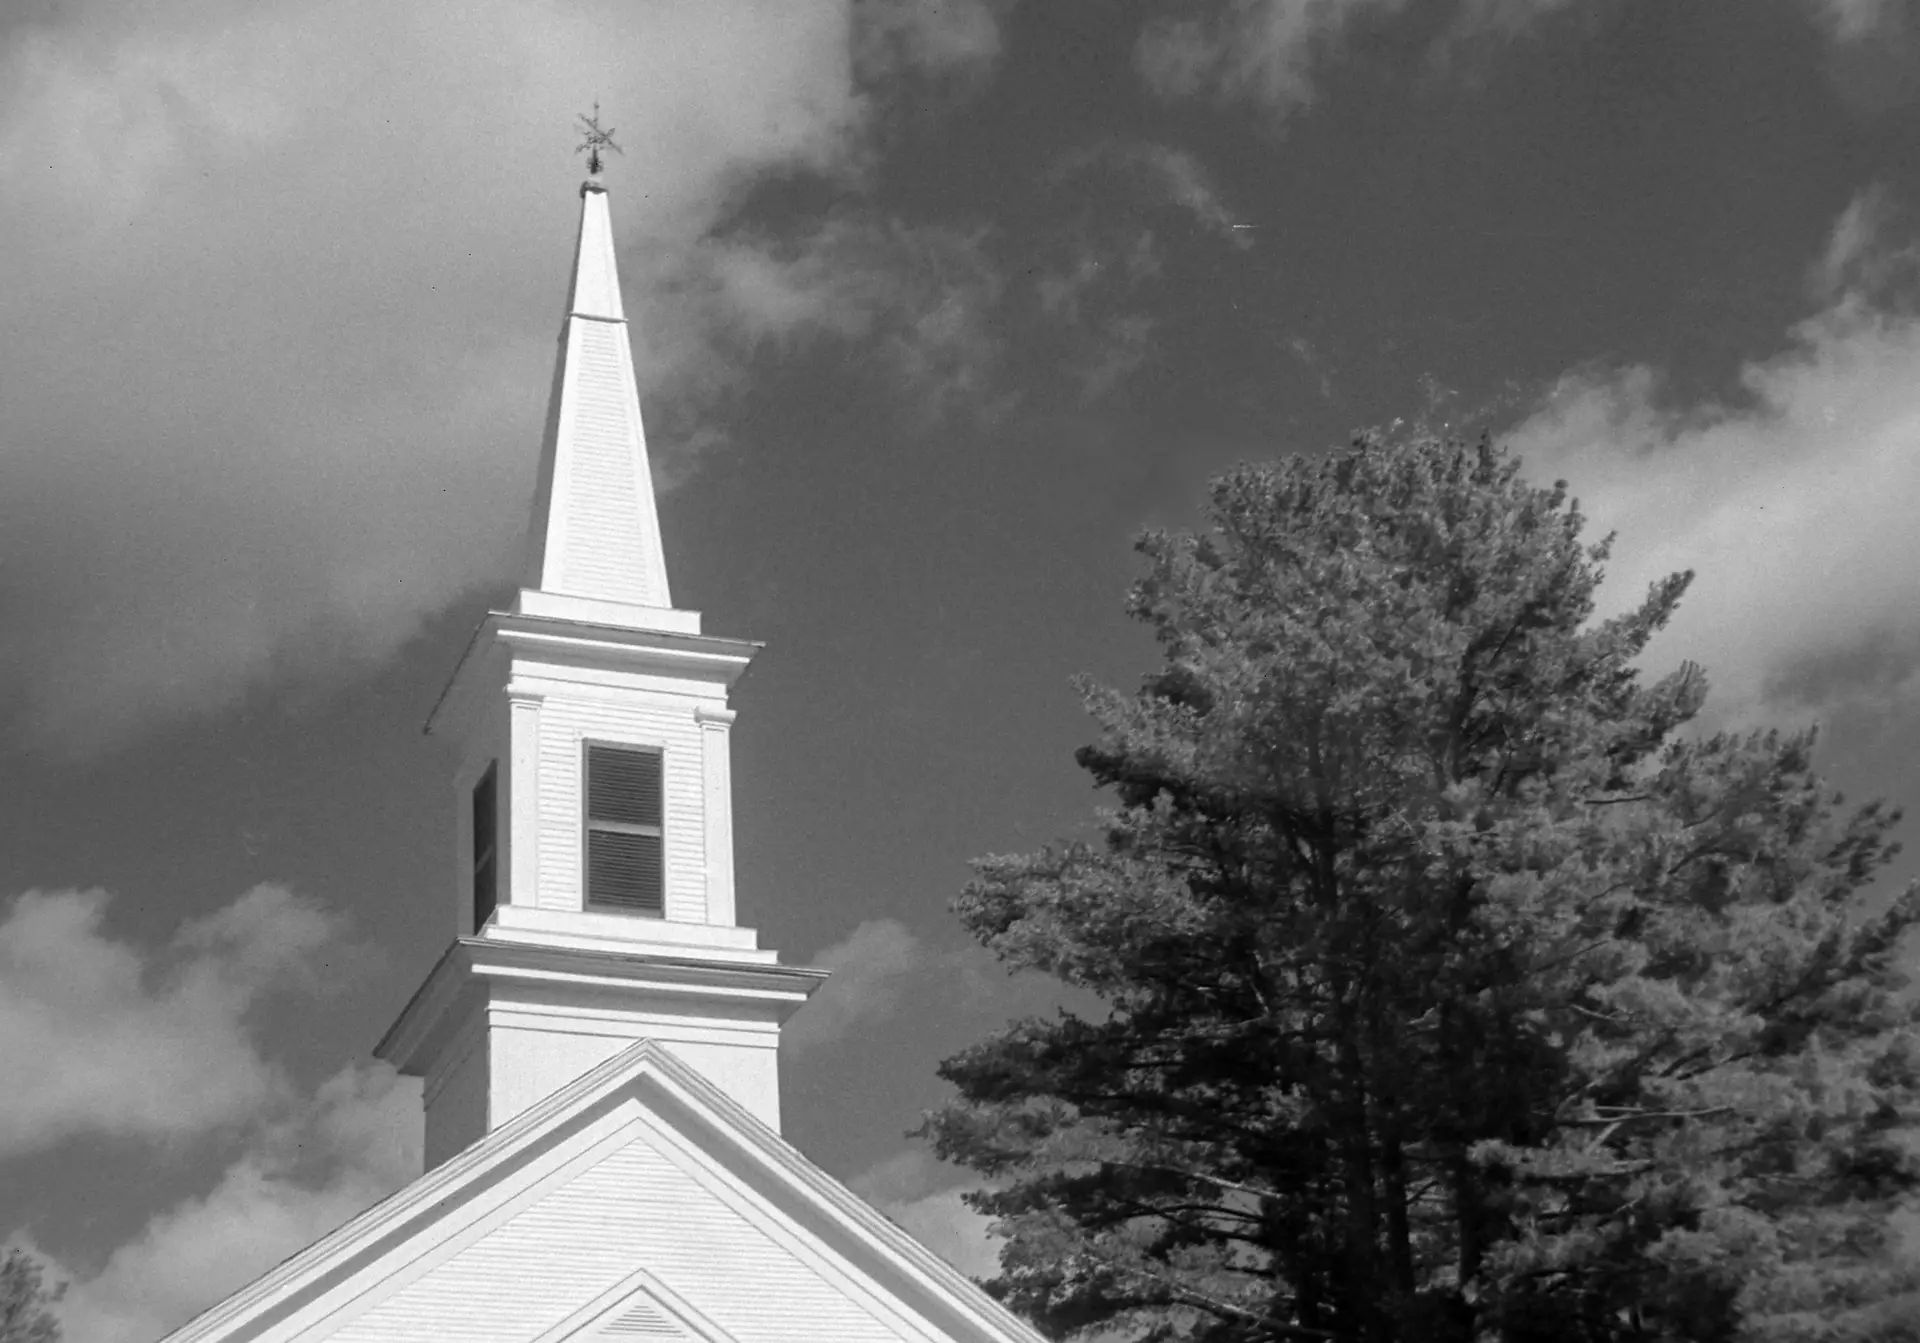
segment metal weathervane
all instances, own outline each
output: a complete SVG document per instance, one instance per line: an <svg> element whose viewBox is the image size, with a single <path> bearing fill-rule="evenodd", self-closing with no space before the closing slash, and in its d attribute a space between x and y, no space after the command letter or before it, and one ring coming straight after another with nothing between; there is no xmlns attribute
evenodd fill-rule
<svg viewBox="0 0 1920 1343"><path fill-rule="evenodd" d="M613 128L602 129L599 124L599 105L595 100L592 115L576 114L584 140L576 149L576 153L584 152L588 154L588 171L591 176L599 176L602 170L601 150L605 148L623 154L623 150L613 140Z"/></svg>

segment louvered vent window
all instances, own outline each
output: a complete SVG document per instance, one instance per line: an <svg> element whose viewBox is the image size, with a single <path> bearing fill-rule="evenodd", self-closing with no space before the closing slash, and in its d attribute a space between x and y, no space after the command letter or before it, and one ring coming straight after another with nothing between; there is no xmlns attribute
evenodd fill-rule
<svg viewBox="0 0 1920 1343"><path fill-rule="evenodd" d="M494 912L497 901L497 768L491 763L472 792L473 931L477 934Z"/></svg>
<svg viewBox="0 0 1920 1343"><path fill-rule="evenodd" d="M631 1306L615 1318L602 1325L598 1332L598 1337L611 1339L634 1338L672 1339L684 1340L688 1335L661 1312L644 1301Z"/></svg>
<svg viewBox="0 0 1920 1343"><path fill-rule="evenodd" d="M586 828L587 906L661 917L664 912L662 824L662 759L658 752L589 744L586 758L587 788Z"/></svg>

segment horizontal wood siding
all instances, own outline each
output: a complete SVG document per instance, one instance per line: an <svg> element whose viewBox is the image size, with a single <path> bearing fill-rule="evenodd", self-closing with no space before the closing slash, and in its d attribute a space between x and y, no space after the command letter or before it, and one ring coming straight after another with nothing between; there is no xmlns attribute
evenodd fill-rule
<svg viewBox="0 0 1920 1343"><path fill-rule="evenodd" d="M584 746L590 741L660 750L662 755L663 783L662 812L666 919L684 922L705 922L706 885L701 733L688 705L677 703L620 702L550 697L542 703L540 737L540 811L538 907L559 910L581 910L584 886Z"/></svg>
<svg viewBox="0 0 1920 1343"><path fill-rule="evenodd" d="M579 595L643 604L660 602L662 596L649 588L646 535L656 525L639 490L639 473L648 469L642 448L639 408L625 369L627 331L623 325L574 320L570 334L575 378L571 425L563 426L572 448L570 477L565 483L566 528L561 590Z"/></svg>
<svg viewBox="0 0 1920 1343"><path fill-rule="evenodd" d="M881 1320L643 1141L636 1139L334 1333L337 1343L514 1343L539 1336L642 1267L741 1343L894 1343L898 1337Z"/></svg>

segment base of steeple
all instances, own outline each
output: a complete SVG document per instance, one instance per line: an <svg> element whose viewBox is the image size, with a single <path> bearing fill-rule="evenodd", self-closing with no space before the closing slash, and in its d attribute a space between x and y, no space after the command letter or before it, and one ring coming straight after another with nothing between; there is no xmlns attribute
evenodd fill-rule
<svg viewBox="0 0 1920 1343"><path fill-rule="evenodd" d="M689 957L741 965L777 965L777 952L758 949L756 929L732 925L695 924L590 911L554 910L507 905L498 907L478 936L482 940L608 953Z"/></svg>
<svg viewBox="0 0 1920 1343"><path fill-rule="evenodd" d="M423 1078L426 1162L429 1169L641 1038L655 1040L690 1064L771 1128L779 1129L778 1044L780 1025L826 980L826 972L778 965L769 951L689 947L684 955L593 948L498 935L459 939L441 959L374 1051L404 1074Z"/></svg>
<svg viewBox="0 0 1920 1343"><path fill-rule="evenodd" d="M570 622L592 627L611 627L692 635L701 634L700 612L671 608L642 606L629 603L521 588L512 607L512 614Z"/></svg>

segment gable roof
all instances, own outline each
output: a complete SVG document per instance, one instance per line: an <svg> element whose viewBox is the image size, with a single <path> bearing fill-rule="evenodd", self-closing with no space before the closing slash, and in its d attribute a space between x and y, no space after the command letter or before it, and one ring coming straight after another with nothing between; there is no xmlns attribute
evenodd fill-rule
<svg viewBox="0 0 1920 1343"><path fill-rule="evenodd" d="M164 1343L288 1340L322 1336L357 1304L423 1275L458 1243L470 1242L604 1151L630 1141L635 1120L645 1123L653 1137L679 1146L736 1197L809 1237L854 1276L908 1336L1039 1343L1040 1335L822 1170L665 1048L645 1039L576 1080L170 1334ZM564 1337L671 1337L727 1343L728 1335L641 1269L539 1336L541 1342Z"/></svg>

